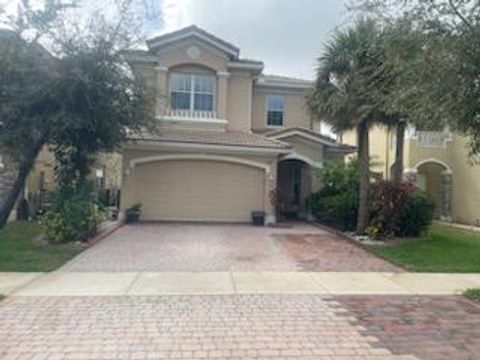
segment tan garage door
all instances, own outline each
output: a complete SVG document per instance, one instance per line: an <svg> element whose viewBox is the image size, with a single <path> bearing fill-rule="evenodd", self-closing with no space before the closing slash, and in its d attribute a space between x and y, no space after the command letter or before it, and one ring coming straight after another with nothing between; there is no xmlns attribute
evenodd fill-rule
<svg viewBox="0 0 480 360"><path fill-rule="evenodd" d="M224 162L199 160L172 160L141 164L136 169L136 197L142 204L142 220L197 221L225 221L240 222L249 221L251 210L263 210L264 188L264 170L244 165Z"/></svg>

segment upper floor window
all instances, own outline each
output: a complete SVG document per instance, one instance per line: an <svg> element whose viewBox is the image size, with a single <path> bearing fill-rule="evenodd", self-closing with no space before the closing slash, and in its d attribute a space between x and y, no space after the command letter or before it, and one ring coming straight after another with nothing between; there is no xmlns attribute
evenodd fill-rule
<svg viewBox="0 0 480 360"><path fill-rule="evenodd" d="M170 86L171 108L175 110L204 111L214 111L215 93L215 86L216 80L215 76L204 74L199 74L174 72L170 77Z"/></svg>
<svg viewBox="0 0 480 360"><path fill-rule="evenodd" d="M284 116L284 96L278 95L267 95L267 126L283 126Z"/></svg>

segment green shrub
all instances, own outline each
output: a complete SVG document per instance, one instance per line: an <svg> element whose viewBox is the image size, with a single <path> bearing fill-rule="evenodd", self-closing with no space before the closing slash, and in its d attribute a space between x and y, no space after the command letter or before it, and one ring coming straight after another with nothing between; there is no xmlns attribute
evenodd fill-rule
<svg viewBox="0 0 480 360"><path fill-rule="evenodd" d="M311 210L312 214L319 220L340 228L343 230L354 230L358 211L359 168L357 162L354 161L347 164L340 162L331 162L326 164L324 168L319 171L318 175L321 179L322 183L322 189L318 192L313 194L309 197L307 205Z"/></svg>
<svg viewBox="0 0 480 360"><path fill-rule="evenodd" d="M346 192L341 194L322 198L320 204L322 210L319 214L319 218L340 228L343 230L353 231L356 226L358 211L358 194L355 192Z"/></svg>
<svg viewBox="0 0 480 360"><path fill-rule="evenodd" d="M381 181L371 183L370 200L370 219L367 233L372 237L379 239L384 239L396 236L418 236L427 229L433 220L434 204L429 195L415 188L413 184L406 182L398 184L391 181ZM352 162L346 165L342 163L328 163L319 173L322 183L322 189L308 198L307 206L318 220L346 230L354 230L356 225L359 199L359 171L357 162Z"/></svg>
<svg viewBox="0 0 480 360"><path fill-rule="evenodd" d="M332 196L348 192L353 192L358 191L359 187L360 179L359 167L357 161L352 161L347 164L340 162L327 162L324 167L324 168L318 171L318 175L322 182L322 188L318 194L322 197Z"/></svg>
<svg viewBox="0 0 480 360"><path fill-rule="evenodd" d="M415 237L419 236L426 231L431 224L433 220L435 207L434 202L430 195L423 191L417 189L412 193L411 193L397 219L397 231L395 235L405 237L409 236L411 237Z"/></svg>
<svg viewBox="0 0 480 360"><path fill-rule="evenodd" d="M91 184L85 183L77 187L69 186L63 186L51 194L51 201L50 206L43 217L41 222L49 239L53 242L80 241L84 241L96 234L99 225L104 219L103 213L98 208L94 189Z"/></svg>

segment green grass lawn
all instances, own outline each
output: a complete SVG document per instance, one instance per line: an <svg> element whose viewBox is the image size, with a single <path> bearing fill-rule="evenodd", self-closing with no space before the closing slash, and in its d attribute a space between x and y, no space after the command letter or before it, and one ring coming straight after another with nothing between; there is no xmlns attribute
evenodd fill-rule
<svg viewBox="0 0 480 360"><path fill-rule="evenodd" d="M41 233L41 228L38 224L30 222L14 222L6 225L4 229L0 230L0 271L22 272L49 271L56 269L83 249L73 244L40 244L34 241Z"/></svg>
<svg viewBox="0 0 480 360"><path fill-rule="evenodd" d="M367 246L370 250L381 257L385 258L393 263L403 266L409 270L421 272L480 272L480 233L466 230L459 229L444 225L434 224L431 228L428 235L421 239L406 239L395 244L385 246L381 245Z"/></svg>

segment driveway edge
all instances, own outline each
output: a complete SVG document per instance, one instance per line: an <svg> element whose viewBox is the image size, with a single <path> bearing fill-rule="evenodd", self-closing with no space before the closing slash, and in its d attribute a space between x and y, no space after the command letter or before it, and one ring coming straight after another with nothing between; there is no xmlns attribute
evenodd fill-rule
<svg viewBox="0 0 480 360"><path fill-rule="evenodd" d="M364 244L354 239L345 233L341 231L323 224L313 221L306 221L310 224L322 230L337 236L362 249L366 251L370 254L390 264L395 267L399 270L403 272L410 272L410 270L404 266L400 264L393 262L389 259L385 257L379 255L373 252Z"/></svg>

